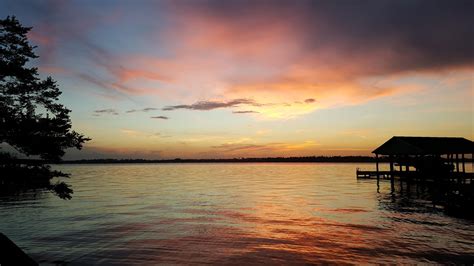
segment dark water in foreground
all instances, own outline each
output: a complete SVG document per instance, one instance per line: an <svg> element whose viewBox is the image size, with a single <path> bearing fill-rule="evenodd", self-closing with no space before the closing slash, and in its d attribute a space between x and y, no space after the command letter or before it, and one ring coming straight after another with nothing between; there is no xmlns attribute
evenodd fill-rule
<svg viewBox="0 0 474 266"><path fill-rule="evenodd" d="M379 194L374 180L362 181L355 178L355 167L371 168L371 165L315 163L311 164L285 163L243 164L147 164L109 165L65 165L56 167L73 174L69 182L75 190L72 201L64 201L48 193L41 193L20 198L0 198L0 230L14 241L36 260L42 263L99 264L152 264L213 263L217 264L288 263L418 263L474 262L474 222L447 216L414 193L390 194L390 182L381 182Z"/></svg>

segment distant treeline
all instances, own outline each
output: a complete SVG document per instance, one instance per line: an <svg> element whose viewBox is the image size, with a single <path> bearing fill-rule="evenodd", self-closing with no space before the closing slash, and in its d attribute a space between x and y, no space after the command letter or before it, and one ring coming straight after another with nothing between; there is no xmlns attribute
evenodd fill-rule
<svg viewBox="0 0 474 266"><path fill-rule="evenodd" d="M375 157L363 156L310 156L308 157L279 157L257 158L243 158L221 159L183 159L179 158L173 159L153 160L141 159L95 159L73 160L68 160L59 162L63 164L104 164L127 163L236 163L259 162L332 162L343 163L366 162L375 162ZM384 158L379 158L380 162L389 161Z"/></svg>

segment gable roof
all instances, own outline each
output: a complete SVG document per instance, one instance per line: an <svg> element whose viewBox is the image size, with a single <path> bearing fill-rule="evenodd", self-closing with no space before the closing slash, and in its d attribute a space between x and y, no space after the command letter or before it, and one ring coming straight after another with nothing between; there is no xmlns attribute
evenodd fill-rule
<svg viewBox="0 0 474 266"><path fill-rule="evenodd" d="M465 154L474 153L474 142L464 138L458 137L417 137L395 136L373 151L372 153L384 155L417 155L440 154Z"/></svg>

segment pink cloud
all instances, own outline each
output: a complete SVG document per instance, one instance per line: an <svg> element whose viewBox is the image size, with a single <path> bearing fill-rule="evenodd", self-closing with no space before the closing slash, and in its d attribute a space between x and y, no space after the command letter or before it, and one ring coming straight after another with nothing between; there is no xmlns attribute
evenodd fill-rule
<svg viewBox="0 0 474 266"><path fill-rule="evenodd" d="M54 41L54 39L52 37L45 35L33 30L34 31L30 31L27 35L28 39L34 43L42 46L46 46L51 45Z"/></svg>
<svg viewBox="0 0 474 266"><path fill-rule="evenodd" d="M165 59L143 55L129 56L126 60L133 68L114 71L120 81L133 81L139 79L159 80L165 82L173 81L179 88L170 92L179 95L178 90L186 91L191 95L208 95L209 99L221 94L224 99L246 98L251 97L256 100L282 101L289 98L296 101L309 98L317 98L320 104L312 106L305 106L303 110L294 110L298 114L310 112L315 109L344 104L355 104L402 92L403 88L369 86L363 82L365 78L381 75L390 75L392 71L387 63L396 60L398 54L388 49L381 48L368 55L357 53L351 55L349 50L344 48L345 44L323 42L317 49L307 49L304 27L298 19L282 20L278 13L267 12L259 13L258 17L251 15L244 20L232 20L220 15L201 10L185 9L177 13L172 31L158 33L167 36L164 46L169 47L174 46L173 56ZM211 89L207 84L218 84ZM289 108L283 111L291 113L293 109ZM265 115L269 112L256 111Z"/></svg>
<svg viewBox="0 0 474 266"><path fill-rule="evenodd" d="M59 25L41 28L31 37L46 46L53 46L56 40L42 37L40 33L47 32L46 36L55 36L57 32L60 39L75 38L87 52L93 64L106 72L103 76L84 79L104 89L126 95L159 95L174 102L169 105L175 105L215 99L226 101L234 99L251 98L258 102L277 102L300 101L311 98L318 99L318 104L282 107L264 106L252 110L262 116L270 115L277 117L287 114L294 116L333 106L362 103L371 100L405 92L410 89L387 83L374 85L366 81L423 72L438 71L447 69L472 68L472 62L450 55L450 51L440 51L441 56L429 51L420 50L417 43L411 43L419 38L406 33L409 29L400 28L396 25L388 24L389 34L380 34L377 27L371 30L373 18L359 17L357 21L351 21L339 16L339 8L324 4L317 8L295 3L269 4L264 1L253 4L252 8L238 3L211 3L206 4L189 2L167 2L160 7L166 8L166 27L151 27L143 38L152 46L156 46L159 52L129 52L121 54L114 54L87 40L87 33L103 22L119 23L125 14L116 10L103 18L84 21L75 18L71 23L72 30ZM444 36L427 31L428 37L434 38L434 46L445 43Z"/></svg>

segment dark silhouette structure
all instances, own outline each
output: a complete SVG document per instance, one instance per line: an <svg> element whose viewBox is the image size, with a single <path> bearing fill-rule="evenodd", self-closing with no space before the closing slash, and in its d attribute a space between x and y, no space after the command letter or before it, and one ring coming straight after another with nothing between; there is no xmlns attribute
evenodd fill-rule
<svg viewBox="0 0 474 266"><path fill-rule="evenodd" d="M0 192L11 191L20 188L45 188L51 190L63 198L69 198L72 191L64 182L50 184L50 179L55 176L66 176L65 174L54 171L45 163L59 161L67 148L74 148L81 149L83 143L89 139L72 130L71 120L69 116L70 110L58 102L58 97L62 94L55 82L50 76L43 80L39 77L37 68L28 66L29 61L37 57L28 41L27 34L32 28L23 27L15 17L8 17L0 21L0 144L7 144L25 156L34 156L46 160L33 163L26 161L19 161L8 153L0 152Z"/></svg>
<svg viewBox="0 0 474 266"><path fill-rule="evenodd" d="M468 160L467 156L471 156L471 162L474 155L474 142L464 138L442 137L405 137L395 136L373 151L376 159L376 171L358 171L358 176L381 176L394 178L394 176L403 177L411 177L415 178L419 176L434 178L448 178L452 177L468 179L473 179L472 173L467 173L465 165ZM384 161L388 160L390 167L390 171L379 171L379 162L382 157ZM398 171L394 168L398 166Z"/></svg>
<svg viewBox="0 0 474 266"><path fill-rule="evenodd" d="M4 234L0 233L0 246L1 248L0 265L19 265L32 266L39 265L35 261L26 254L15 244L7 237Z"/></svg>
<svg viewBox="0 0 474 266"><path fill-rule="evenodd" d="M463 211L468 210L472 210L474 206L474 172L468 172L466 169L466 163L473 162L474 154L474 142L464 138L450 137L417 137L395 136L373 151L376 159L376 171L365 171L357 169L356 172L358 178L376 178L378 186L380 178L390 179L393 191L395 177L399 179L402 189L404 181L408 187L412 183L420 184L424 186L429 186L435 194L433 198L442 203L449 208ZM382 171L379 167L380 159L389 163L389 170Z"/></svg>
<svg viewBox="0 0 474 266"><path fill-rule="evenodd" d="M394 164L398 164L401 170L409 171L412 166L419 171L432 174L445 174L451 171L461 172L465 173L465 167L466 159L465 155L470 155L474 154L474 143L464 138L440 137L393 137L373 151L377 159L379 155L388 156L392 172Z"/></svg>

